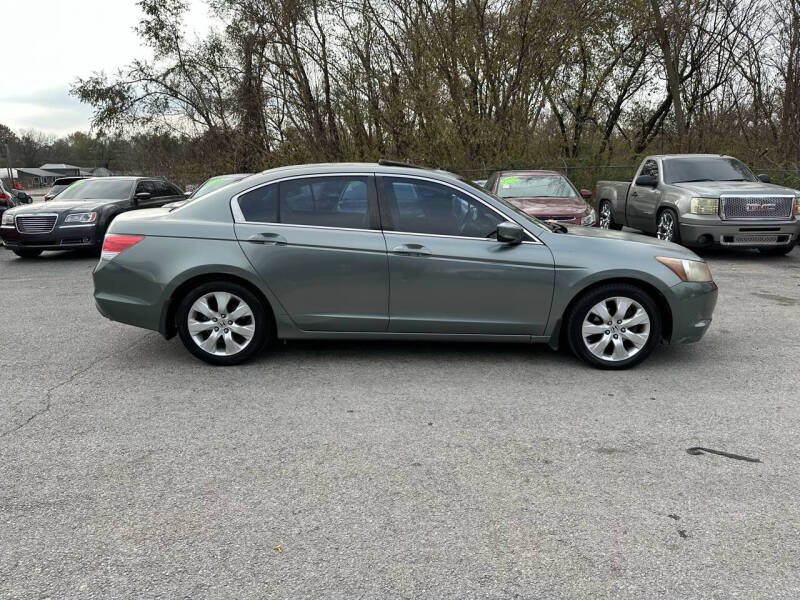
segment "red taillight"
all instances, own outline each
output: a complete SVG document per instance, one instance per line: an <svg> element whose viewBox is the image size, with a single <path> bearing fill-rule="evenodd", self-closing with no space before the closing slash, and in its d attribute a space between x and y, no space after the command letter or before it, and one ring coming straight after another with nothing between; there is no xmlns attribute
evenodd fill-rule
<svg viewBox="0 0 800 600"><path fill-rule="evenodd" d="M1 191L0 192L0 200L6 200L9 198L7 194Z"/></svg>
<svg viewBox="0 0 800 600"><path fill-rule="evenodd" d="M107 234L104 238L101 257L106 260L110 260L131 247L141 241L146 236L140 235L114 234Z"/></svg>

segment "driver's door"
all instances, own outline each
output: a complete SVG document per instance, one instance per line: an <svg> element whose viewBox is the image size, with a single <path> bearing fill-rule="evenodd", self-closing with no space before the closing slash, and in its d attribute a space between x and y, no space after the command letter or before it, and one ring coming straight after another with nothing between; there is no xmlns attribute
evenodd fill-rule
<svg viewBox="0 0 800 600"><path fill-rule="evenodd" d="M546 327L553 291L554 271L552 254L546 246L533 241L513 245L497 242L495 236L497 224L508 219L477 198L445 183L421 178L382 176L378 184L381 207L381 216L389 259L389 331L407 333L526 335L541 335Z"/></svg>

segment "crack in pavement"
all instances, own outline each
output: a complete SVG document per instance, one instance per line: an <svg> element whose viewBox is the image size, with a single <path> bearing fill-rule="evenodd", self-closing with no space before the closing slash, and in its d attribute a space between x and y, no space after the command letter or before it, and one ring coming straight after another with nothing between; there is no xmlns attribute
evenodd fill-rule
<svg viewBox="0 0 800 600"><path fill-rule="evenodd" d="M124 353L120 350L109 353L95 361L92 361L87 365L75 371L64 380L57 383L49 388L45 392L45 401L44 406L32 414L20 424L12 428L0 433L0 439L4 438L21 430L37 418L42 415L50 411L52 404L52 394L60 388L72 383L75 379L84 374L92 368L118 355ZM129 352L131 350L142 344L150 335L146 333L142 338L130 346L125 348L124 352Z"/></svg>

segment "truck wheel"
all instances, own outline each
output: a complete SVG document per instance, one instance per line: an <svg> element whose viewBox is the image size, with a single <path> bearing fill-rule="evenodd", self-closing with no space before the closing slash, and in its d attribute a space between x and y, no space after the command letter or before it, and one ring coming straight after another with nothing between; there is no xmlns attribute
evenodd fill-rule
<svg viewBox="0 0 800 600"><path fill-rule="evenodd" d="M26 259L38 257L42 252L42 250L34 249L14 249L13 252L18 256L22 258L26 258Z"/></svg>
<svg viewBox="0 0 800 600"><path fill-rule="evenodd" d="M269 341L274 337L274 324L270 312L258 297L244 286L229 281L211 281L203 284L188 292L181 300L176 313L178 333L185 347L197 357L210 364L227 366L241 363L251 358Z"/></svg>
<svg viewBox="0 0 800 600"><path fill-rule="evenodd" d="M762 254L769 256L779 256L788 254L794 247L794 243L789 245L770 247L758 247L758 251Z"/></svg>
<svg viewBox="0 0 800 600"><path fill-rule="evenodd" d="M658 308L651 296L636 286L628 284L609 284L593 289L580 298L567 315L567 339L574 354L589 364L602 369L626 369L640 363L650 354L661 339L661 316Z"/></svg>
<svg viewBox="0 0 800 600"><path fill-rule="evenodd" d="M661 211L658 218L656 235L658 239L673 242L679 244L681 243L680 234L680 229L677 215L674 210L667 208Z"/></svg>
<svg viewBox="0 0 800 600"><path fill-rule="evenodd" d="M605 200L601 202L599 210L599 227L603 229L621 230L622 226L615 223L613 217L613 213L611 204L609 201Z"/></svg>

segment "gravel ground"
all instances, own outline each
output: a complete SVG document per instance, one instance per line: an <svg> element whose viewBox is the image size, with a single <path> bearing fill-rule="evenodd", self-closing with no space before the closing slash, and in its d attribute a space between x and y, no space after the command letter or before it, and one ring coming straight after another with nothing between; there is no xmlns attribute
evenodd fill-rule
<svg viewBox="0 0 800 600"><path fill-rule="evenodd" d="M190 357L177 340L107 321L96 312L91 297L91 257L52 253L28 262L0 249L0 302L5 308L0 359L4 380L0 402L0 598L531 598L797 598L800 593L799 363L800 249L780 259L749 252L706 254L721 289L710 334L697 346L663 347L635 371L611 374L587 368L566 353L520 345L365 343L290 343L241 368L211 368ZM704 446L760 458L761 464L685 453L690 446Z"/></svg>

